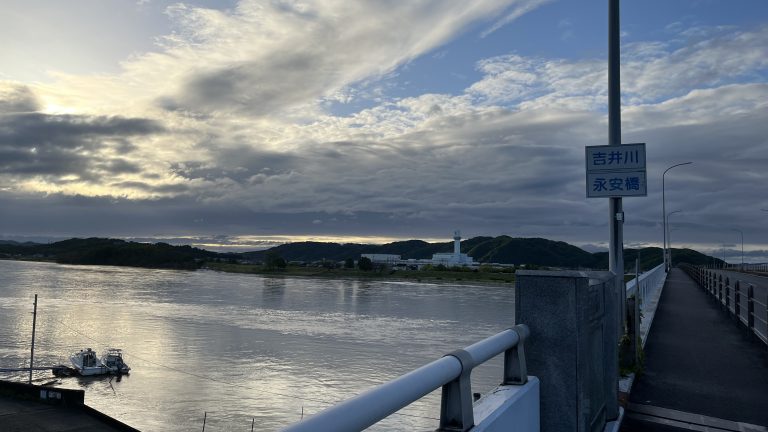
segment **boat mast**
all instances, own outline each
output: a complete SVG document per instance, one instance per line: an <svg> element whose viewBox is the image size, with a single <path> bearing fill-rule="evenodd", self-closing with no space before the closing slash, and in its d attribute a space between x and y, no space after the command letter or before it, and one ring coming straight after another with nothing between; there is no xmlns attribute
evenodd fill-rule
<svg viewBox="0 0 768 432"><path fill-rule="evenodd" d="M37 295L36 293L34 298L33 321L32 336L31 351L30 362L29 381L30 385L32 382L32 375L34 359L35 334L36 324Z"/></svg>

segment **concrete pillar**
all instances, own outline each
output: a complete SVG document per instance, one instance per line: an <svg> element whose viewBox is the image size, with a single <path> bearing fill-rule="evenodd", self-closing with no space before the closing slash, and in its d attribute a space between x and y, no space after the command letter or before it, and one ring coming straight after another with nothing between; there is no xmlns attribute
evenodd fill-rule
<svg viewBox="0 0 768 432"><path fill-rule="evenodd" d="M538 377L541 383L541 432L602 430L605 421L615 419L618 415L618 330L616 325L619 305L615 289L615 275L610 272L588 272L566 271L558 272L521 270L516 273L515 306L515 321L529 326L532 335L526 343L526 358L529 374Z"/></svg>

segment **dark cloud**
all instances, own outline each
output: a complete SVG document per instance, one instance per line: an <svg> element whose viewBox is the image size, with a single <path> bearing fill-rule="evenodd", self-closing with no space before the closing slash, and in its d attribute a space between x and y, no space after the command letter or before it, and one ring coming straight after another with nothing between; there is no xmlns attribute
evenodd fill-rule
<svg viewBox="0 0 768 432"><path fill-rule="evenodd" d="M0 87L0 114L5 113L24 113L38 111L39 105L37 98L29 87L22 85L6 85Z"/></svg>
<svg viewBox="0 0 768 432"><path fill-rule="evenodd" d="M141 166L120 156L128 154L137 149L130 141L131 137L144 136L163 132L163 127L158 123L148 119L99 116L69 115L51 115L39 113L15 113L0 115L0 172L5 174L29 176L33 175L54 176L76 175L84 179L97 180L104 175L110 175L141 172Z"/></svg>
<svg viewBox="0 0 768 432"><path fill-rule="evenodd" d="M110 186L120 189L132 189L152 193L156 193L176 195L182 194L189 191L189 187L185 184L165 184L157 185L136 181L125 181L119 182L110 183Z"/></svg>
<svg viewBox="0 0 768 432"><path fill-rule="evenodd" d="M216 155L216 163L206 163L194 161L177 162L170 165L170 171L174 174L189 180L203 180L209 182L225 179L241 184L260 182L269 177L286 173L301 167L305 158L294 154L265 151L242 145L231 145L208 142L204 144L208 151ZM224 148L217 149L218 144Z"/></svg>
<svg viewBox="0 0 768 432"><path fill-rule="evenodd" d="M169 110L199 112L222 111L244 111L256 116L265 116L308 101L320 96L332 79L328 72L333 66L332 61L320 49L316 51L284 51L272 53L269 58L225 68L195 76L189 79L180 93L174 97L164 97L158 100L158 105ZM310 71L323 71L323 73L307 73Z"/></svg>

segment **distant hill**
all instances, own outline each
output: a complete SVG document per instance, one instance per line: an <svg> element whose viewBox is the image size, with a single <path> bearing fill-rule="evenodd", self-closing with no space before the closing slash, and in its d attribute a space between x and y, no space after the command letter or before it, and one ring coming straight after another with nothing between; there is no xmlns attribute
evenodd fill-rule
<svg viewBox="0 0 768 432"><path fill-rule="evenodd" d="M582 249L564 242L538 238L517 238L506 236L496 237L477 237L463 241L460 250L482 263L521 264L531 264L543 266L567 268L608 269L608 252L590 253ZM430 243L419 240L408 240L379 245L327 243L317 242L304 242L284 244L267 250L242 253L243 258L260 261L267 252L273 252L289 261L303 261L307 262L323 260L341 261L349 258L358 259L362 253L379 254L396 254L405 259L428 259L435 253L453 251L453 242ZM641 271L651 269L662 262L661 248L643 248L641 249L625 249L624 253L625 267L626 271L633 271L636 257L641 256ZM693 264L705 264L712 263L713 258L689 249L673 249L673 263L686 262Z"/></svg>
<svg viewBox="0 0 768 432"><path fill-rule="evenodd" d="M266 252L272 252L288 261L299 261L310 262L323 260L342 261L349 258L358 259L363 253L400 255L405 259L429 259L434 253L453 252L453 242L430 243L419 240L398 241L382 245L303 242L285 244L266 250L241 253L218 253L188 246L174 246L164 243L148 244L105 238L76 238L47 244L21 243L10 241L0 241L0 258L49 260L69 264L120 265L152 268L197 269L203 261L244 259L263 262ZM561 268L590 269L608 269L608 252L591 253L567 243L540 238L518 238L506 236L492 237L475 237L461 242L461 250L482 263L525 264ZM661 248L645 248L641 249L624 249L625 269L630 272L634 270L635 258L639 256L641 260L641 270L649 270L662 262ZM723 262L690 249L673 249L673 264L683 262L698 265Z"/></svg>
<svg viewBox="0 0 768 432"><path fill-rule="evenodd" d="M0 245L8 245L29 246L33 246L38 244L39 243L29 242L23 242L23 243L11 240L0 240Z"/></svg>
<svg viewBox="0 0 768 432"><path fill-rule="evenodd" d="M41 259L53 260L59 263L72 264L115 265L154 268L189 269L197 269L202 261L219 256L219 254L188 246L174 246L164 243L151 244L131 242L117 239L101 238L93 238L83 239L75 238L48 244L0 244L0 255L8 258Z"/></svg>

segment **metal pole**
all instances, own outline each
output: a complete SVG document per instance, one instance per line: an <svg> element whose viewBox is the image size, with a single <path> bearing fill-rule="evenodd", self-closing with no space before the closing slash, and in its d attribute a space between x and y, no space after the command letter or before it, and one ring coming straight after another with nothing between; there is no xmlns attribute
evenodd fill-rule
<svg viewBox="0 0 768 432"><path fill-rule="evenodd" d="M669 249L669 259L670 271L673 265L673 257L672 253L673 251L671 245L671 231L675 230L670 228L667 237L668 237Z"/></svg>
<svg viewBox="0 0 768 432"><path fill-rule="evenodd" d="M741 271L744 271L744 240L743 231L742 231L738 229L730 229L732 230L740 233L741 237L741 243L742 247L741 250L742 254L741 259Z"/></svg>
<svg viewBox="0 0 768 432"><path fill-rule="evenodd" d="M664 271L668 273L666 246L667 248L667 231L666 226L667 218L666 220L665 197L665 174L671 167L664 171L662 178L662 208L663 230L663 248L662 246L663 257Z"/></svg>
<svg viewBox="0 0 768 432"><path fill-rule="evenodd" d="M620 88L620 15L619 0L609 0L609 13L608 94L609 145L621 146ZM609 198L609 268L617 277L617 286L619 279L623 283L624 274L623 251L623 206L621 197ZM620 334L624 334L626 301L625 290L621 289L620 293Z"/></svg>
<svg viewBox="0 0 768 432"><path fill-rule="evenodd" d="M31 349L30 364L29 379L29 383L32 384L32 373L34 365L34 350L35 342L36 320L37 299L37 295L36 293L34 298L33 319L32 338Z"/></svg>
<svg viewBox="0 0 768 432"><path fill-rule="evenodd" d="M725 243L724 243L720 246L722 246L722 251L723 263L722 268L725 269L727 264L726 259L725 261L726 256L726 252Z"/></svg>
<svg viewBox="0 0 768 432"><path fill-rule="evenodd" d="M668 264L667 271L671 270L672 264L672 256L670 230L669 217L673 214L682 212L681 210L677 210L671 212L666 215L666 219L667 221L666 225L667 253L668 258L667 263Z"/></svg>
<svg viewBox="0 0 768 432"><path fill-rule="evenodd" d="M669 272L669 261L667 255L667 216L665 206L665 176L668 171L676 167L684 165L692 164L692 162L686 162L684 163L676 164L669 167L663 172L662 179L662 200L663 234L664 238L663 245L663 255L665 267L665 272Z"/></svg>
<svg viewBox="0 0 768 432"><path fill-rule="evenodd" d="M620 82L620 0L609 0L608 46L608 102L609 146L621 146ZM610 197L609 202L609 270L615 274L614 291L618 305L617 340L613 342L618 344L620 339L626 332L626 291L624 281L623 239L623 225L624 219L622 197ZM615 420L619 414L617 404L610 404L606 412L607 420ZM609 372L618 374L618 356L610 365ZM616 388L613 395L617 395Z"/></svg>

